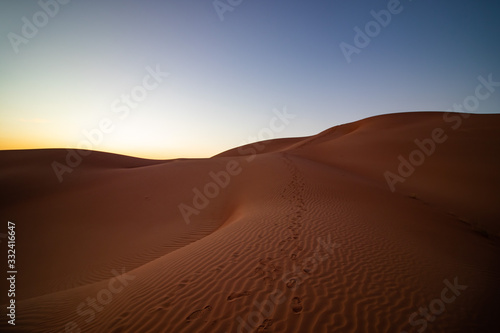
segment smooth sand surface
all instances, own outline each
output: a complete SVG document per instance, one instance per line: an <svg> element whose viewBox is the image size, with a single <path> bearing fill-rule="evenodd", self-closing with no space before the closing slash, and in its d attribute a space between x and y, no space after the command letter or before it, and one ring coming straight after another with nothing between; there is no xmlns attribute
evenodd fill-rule
<svg viewBox="0 0 500 333"><path fill-rule="evenodd" d="M16 284L16 327L7 324L5 313L7 283L2 284L0 332L245 332L500 332L498 313L500 309L500 171L500 115L466 115L423 112L378 116L332 128L312 137L275 140L233 149L208 159L154 161L94 152L59 183L50 164L55 160L64 162L67 150L0 151L0 233L7 233L7 220L16 222L17 279ZM397 175L400 155L406 159L418 147L414 141L428 139L437 128L441 140L407 178L390 188L385 177L387 170ZM203 192L209 183L207 203L198 197L198 210L186 224L178 205L193 206L194 188ZM0 248L7 258L4 238ZM214 180L214 174L219 175L220 186Z"/></svg>

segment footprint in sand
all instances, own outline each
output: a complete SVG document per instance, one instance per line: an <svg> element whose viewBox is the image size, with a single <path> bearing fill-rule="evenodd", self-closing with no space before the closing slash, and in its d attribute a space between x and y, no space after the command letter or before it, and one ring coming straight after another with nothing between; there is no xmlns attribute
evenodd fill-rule
<svg viewBox="0 0 500 333"><path fill-rule="evenodd" d="M287 283L287 285L286 283L287 288L293 288L296 284L296 280L294 279L290 279Z"/></svg>
<svg viewBox="0 0 500 333"><path fill-rule="evenodd" d="M241 297L248 296L251 294L249 291L246 291L242 292L234 293L230 294L227 298L227 301L230 301Z"/></svg>
<svg viewBox="0 0 500 333"><path fill-rule="evenodd" d="M199 310L195 311L189 315L186 319L187 322L190 322L199 318L206 314L206 312L210 312L212 309L211 305L207 306L202 310Z"/></svg>
<svg viewBox="0 0 500 333"><path fill-rule="evenodd" d="M199 318L201 316L202 312L202 310L198 310L194 312L189 315L186 319L187 322L191 322L192 321Z"/></svg>
<svg viewBox="0 0 500 333"><path fill-rule="evenodd" d="M263 332L265 331L272 326L273 320L271 319L265 319L263 323L257 328L257 332Z"/></svg>
<svg viewBox="0 0 500 333"><path fill-rule="evenodd" d="M302 311L303 307L301 303L301 299L298 297L294 297L292 300L291 306L294 313L298 314Z"/></svg>

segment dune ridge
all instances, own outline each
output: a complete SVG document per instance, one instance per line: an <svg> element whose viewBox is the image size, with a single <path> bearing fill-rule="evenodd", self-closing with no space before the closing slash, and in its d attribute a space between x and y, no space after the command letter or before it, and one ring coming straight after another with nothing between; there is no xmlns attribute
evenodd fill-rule
<svg viewBox="0 0 500 333"><path fill-rule="evenodd" d="M233 149L207 159L146 160L95 152L84 159L83 163L59 184L50 166L54 159L63 160L66 150L0 151L1 221L13 220L17 224L19 273L16 328L0 321L1 332L241 332L416 332L424 328L429 332L500 332L497 316L500 291L496 286L500 276L499 172L500 115L468 115L434 112L416 112L378 116L339 126L310 137L272 140ZM419 147L414 141L430 139L437 128L447 137L403 182L396 183L392 192L385 176L387 171L397 173L400 155L406 158ZM186 223L179 209L180 203L192 206L195 191L214 181L212 174L227 170L229 162L242 169ZM410 317L421 308L442 303L446 308L428 316L417 315L410 324ZM454 295L446 281L467 287ZM448 288L447 297L456 296L452 302L441 301L444 288ZM88 297L105 301L89 306Z"/></svg>

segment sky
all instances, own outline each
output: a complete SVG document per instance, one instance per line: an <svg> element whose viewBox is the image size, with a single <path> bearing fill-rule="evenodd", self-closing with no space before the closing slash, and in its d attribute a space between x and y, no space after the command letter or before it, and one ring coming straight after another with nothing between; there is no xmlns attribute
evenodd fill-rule
<svg viewBox="0 0 500 333"><path fill-rule="evenodd" d="M115 1L39 0L0 1L0 149L65 148L84 148L149 158L209 157L228 149L260 139L314 135L330 127L381 114L411 111L442 111L451 109L475 93L480 77L500 82L500 4L493 0L471 1L403 0L399 1L337 0L300 1L292 0L125 0ZM500 88L473 108L473 113L499 113Z"/></svg>

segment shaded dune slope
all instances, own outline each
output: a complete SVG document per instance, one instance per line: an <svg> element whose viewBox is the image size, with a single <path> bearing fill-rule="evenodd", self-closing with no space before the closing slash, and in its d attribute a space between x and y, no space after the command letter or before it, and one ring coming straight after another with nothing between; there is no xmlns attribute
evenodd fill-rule
<svg viewBox="0 0 500 333"><path fill-rule="evenodd" d="M19 252L18 308L16 330L1 321L0 330L8 332L65 332L65 327L76 326L84 332L417 332L425 324L410 325L409 316L441 297L446 280L468 286L438 315L425 321L429 332L494 332L500 329L496 316L500 292L496 285L500 277L498 240L500 211L498 203L500 124L499 115L445 115L437 112L394 114L374 117L333 128L311 137L275 140L260 143L263 149L251 145L219 154L209 159L160 161L143 160L94 152L60 184L50 166L53 160L64 160L65 150L21 151L0 151L2 193L1 220L15 220ZM404 181L396 183L392 192L384 173L398 173L399 155L406 158L418 147L414 141L432 137L432 131L440 128L447 137ZM215 183L213 175L237 167L237 171L187 223L179 209L180 203L194 208L196 191L204 192L208 183ZM107 290L117 271L128 277L122 290L95 311L83 303Z"/></svg>

